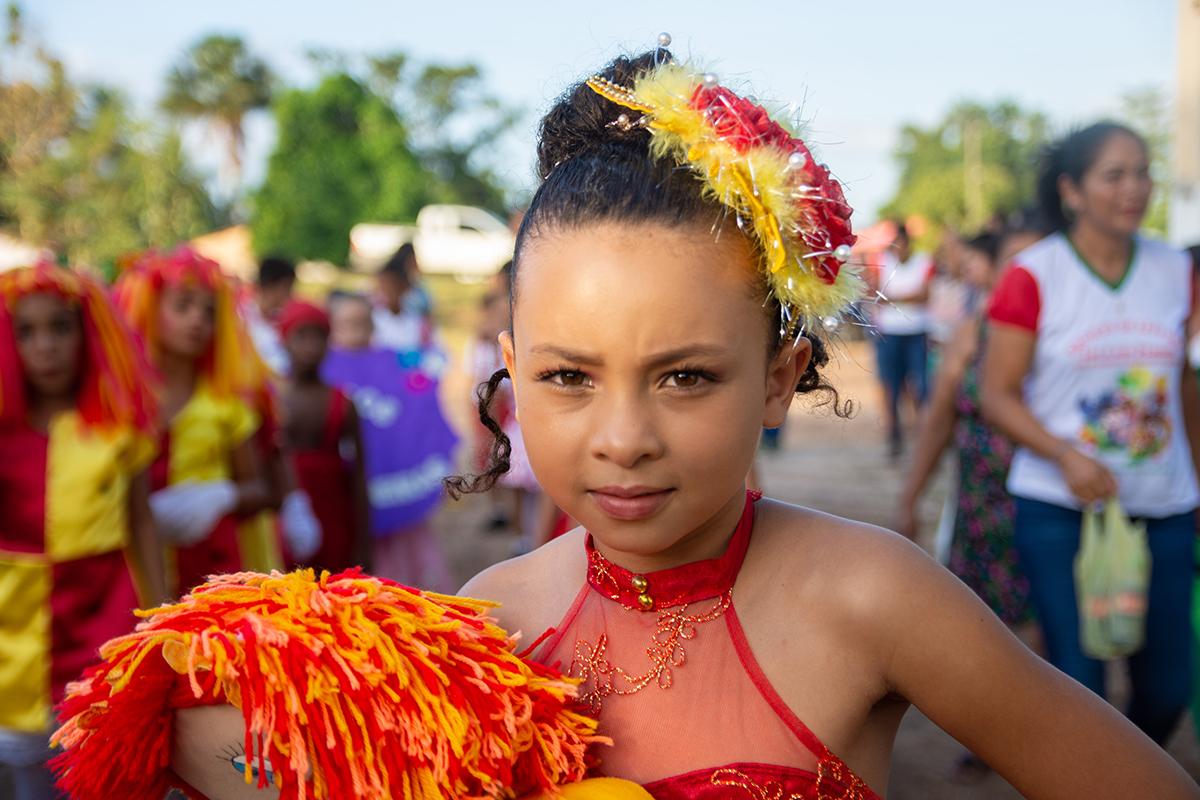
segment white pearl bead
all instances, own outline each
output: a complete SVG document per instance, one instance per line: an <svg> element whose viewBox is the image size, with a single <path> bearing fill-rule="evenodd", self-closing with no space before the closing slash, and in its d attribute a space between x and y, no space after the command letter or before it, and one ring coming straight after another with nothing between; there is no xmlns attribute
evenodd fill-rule
<svg viewBox="0 0 1200 800"><path fill-rule="evenodd" d="M843 244L835 248L833 255L838 261L844 263L849 260L851 253L851 246Z"/></svg>
<svg viewBox="0 0 1200 800"><path fill-rule="evenodd" d="M807 159L803 153L795 152L788 156L788 164L790 168L795 169L802 168L807 163Z"/></svg>
<svg viewBox="0 0 1200 800"><path fill-rule="evenodd" d="M710 89L715 88L719 83L719 79L717 75L711 72L703 74L703 84L705 88Z"/></svg>
<svg viewBox="0 0 1200 800"><path fill-rule="evenodd" d="M665 48L670 46L672 42L672 38L670 34L666 32L661 32L658 37L658 43L660 47Z"/></svg>

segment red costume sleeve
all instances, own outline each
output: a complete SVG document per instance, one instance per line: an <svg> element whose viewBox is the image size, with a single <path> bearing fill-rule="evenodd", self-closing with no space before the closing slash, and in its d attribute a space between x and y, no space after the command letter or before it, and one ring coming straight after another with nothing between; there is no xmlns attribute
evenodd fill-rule
<svg viewBox="0 0 1200 800"><path fill-rule="evenodd" d="M1000 278L994 290L988 311L990 321L1024 328L1032 332L1037 330L1040 311L1040 294L1036 279L1025 267L1014 264L1007 268Z"/></svg>

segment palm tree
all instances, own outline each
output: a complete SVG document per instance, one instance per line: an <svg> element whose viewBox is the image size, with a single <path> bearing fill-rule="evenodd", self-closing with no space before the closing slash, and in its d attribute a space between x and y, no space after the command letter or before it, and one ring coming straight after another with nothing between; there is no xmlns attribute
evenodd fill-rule
<svg viewBox="0 0 1200 800"><path fill-rule="evenodd" d="M235 193L241 179L244 135L243 121L248 112L267 107L271 99L273 77L266 63L250 53L242 39L236 36L210 35L194 45L168 74L166 90L160 105L168 114L184 119L207 121L224 137L227 149L223 172L228 180L227 184Z"/></svg>

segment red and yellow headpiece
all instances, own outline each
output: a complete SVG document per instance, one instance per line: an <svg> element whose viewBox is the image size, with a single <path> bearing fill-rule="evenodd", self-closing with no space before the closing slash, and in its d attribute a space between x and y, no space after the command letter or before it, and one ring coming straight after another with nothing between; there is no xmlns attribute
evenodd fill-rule
<svg viewBox="0 0 1200 800"><path fill-rule="evenodd" d="M281 798L433 800L437 798L520 796L545 790L557 797L556 786L583 778L587 745L598 740L595 721L574 711L575 684L557 672L514 655L512 640L485 616L490 603L425 593L353 571L316 578L312 570L266 575L249 573L213 578L176 604L138 613L145 618L135 632L103 645L100 664L68 689L54 743L65 749L53 765L60 774L60 786L79 800L160 800L171 786L186 789L171 770L174 711L198 705L230 704L242 710L245 755L258 757L259 786L267 786L268 760Z"/></svg>
<svg viewBox="0 0 1200 800"><path fill-rule="evenodd" d="M235 395L254 400L265 391L270 372L258 356L237 313L232 285L217 263L186 246L181 246L168 253L148 251L133 258L116 283L115 294L117 304L143 339L148 350L153 353L158 345L159 302L163 288L169 286L196 286L213 292L215 299L214 339L200 366L213 392L219 396Z"/></svg>
<svg viewBox="0 0 1200 800"><path fill-rule="evenodd" d="M600 76L590 79L587 86L614 103L644 115L636 120L622 114L616 125L646 127L651 133L652 154L690 167L704 184L707 194L733 211L740 225L749 225L760 247L772 294L779 301L787 328L815 323L825 317L838 315L861 294L862 284L855 270L846 265L855 239L850 222L851 210L839 185L825 165L816 163L807 145L760 106L720 85L713 74L701 74L668 60L639 77L632 86L619 86Z"/></svg>
<svg viewBox="0 0 1200 800"><path fill-rule="evenodd" d="M83 328L83 355L80 371L78 410L85 424L103 427L125 426L150 434L157 425L156 374L132 331L114 307L104 287L91 277L46 262L0 273L0 423L23 422L26 412L25 384L10 317L15 303L31 294L50 293L78 305Z"/></svg>

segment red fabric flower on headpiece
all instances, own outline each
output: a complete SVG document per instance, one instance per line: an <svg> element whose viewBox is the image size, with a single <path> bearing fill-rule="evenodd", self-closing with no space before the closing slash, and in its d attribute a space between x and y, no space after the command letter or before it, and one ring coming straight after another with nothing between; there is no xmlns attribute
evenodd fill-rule
<svg viewBox="0 0 1200 800"><path fill-rule="evenodd" d="M743 153L754 147L774 146L788 156L799 153L803 158L796 170L800 182L808 186L812 194L824 198L821 202L804 204L809 223L806 227L805 244L814 251L831 251L842 245L852 245L856 240L850 224L851 209L845 200L841 185L824 165L815 163L807 145L770 117L766 109L722 86L706 87L702 85L696 88L691 100L692 107L702 112L718 137ZM813 262L810 266L823 282L834 284L841 266L840 260L830 255ZM818 238L823 232L829 239Z"/></svg>
<svg viewBox="0 0 1200 800"><path fill-rule="evenodd" d="M699 86L694 93L691 105L705 114L718 137L734 146L740 152L744 152L753 146L770 144L788 152L793 152L793 143L799 144L808 153L802 142L793 139L788 131L771 119L766 109L724 87L718 86L710 88Z"/></svg>

